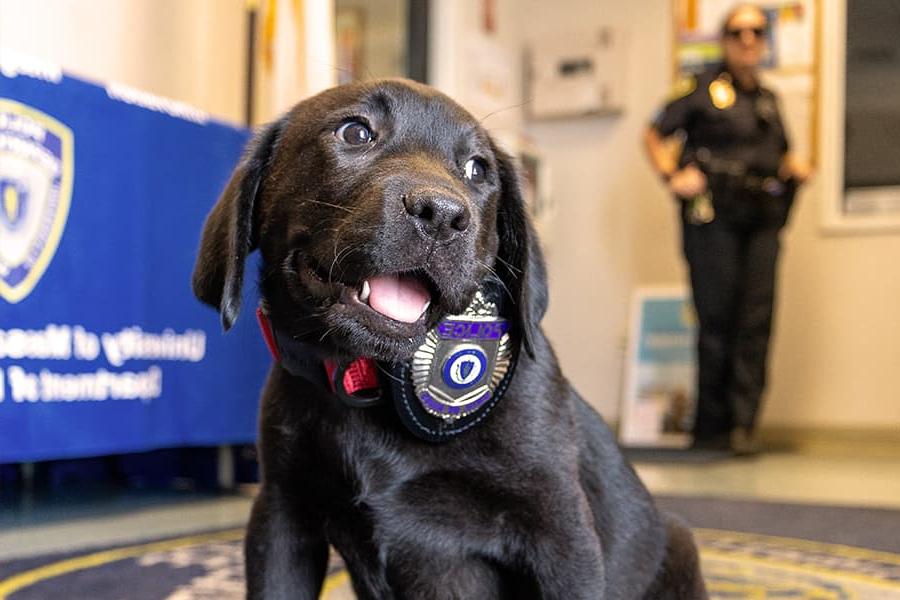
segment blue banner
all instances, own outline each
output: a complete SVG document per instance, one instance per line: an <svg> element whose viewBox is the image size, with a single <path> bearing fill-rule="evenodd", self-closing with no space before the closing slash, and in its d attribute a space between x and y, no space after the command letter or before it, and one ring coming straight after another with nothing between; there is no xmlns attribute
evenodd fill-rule
<svg viewBox="0 0 900 600"><path fill-rule="evenodd" d="M255 437L257 401L270 359L253 320L254 297L245 298L245 315L225 337L216 313L193 298L190 277L204 219L226 182L248 138L248 131L214 121L194 108L119 85L100 86L40 66L3 64L0 70L0 463L130 452L163 447L251 442Z"/></svg>

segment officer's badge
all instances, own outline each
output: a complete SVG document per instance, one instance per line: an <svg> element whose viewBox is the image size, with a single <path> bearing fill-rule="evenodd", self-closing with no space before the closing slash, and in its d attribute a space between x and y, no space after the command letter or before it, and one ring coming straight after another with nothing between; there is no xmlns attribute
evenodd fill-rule
<svg viewBox="0 0 900 600"><path fill-rule="evenodd" d="M73 181L74 145L72 132L65 125L43 113L18 102L0 98L0 297L11 303L19 302L31 292L47 268L56 250L68 216Z"/></svg>
<svg viewBox="0 0 900 600"><path fill-rule="evenodd" d="M428 333L425 341L413 355L411 377L416 396L425 412L448 423L470 415L486 404L491 399L510 368L511 360L509 321L499 316L497 304L489 302L480 291L463 314L448 317Z"/></svg>
<svg viewBox="0 0 900 600"><path fill-rule="evenodd" d="M724 77L719 77L710 83L708 90L713 105L718 109L725 110L733 106L736 99L736 93L733 85L730 80Z"/></svg>

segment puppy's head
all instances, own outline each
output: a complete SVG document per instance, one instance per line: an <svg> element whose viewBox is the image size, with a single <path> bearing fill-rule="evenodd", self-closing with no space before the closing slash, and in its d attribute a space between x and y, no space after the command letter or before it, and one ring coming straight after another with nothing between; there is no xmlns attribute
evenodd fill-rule
<svg viewBox="0 0 900 600"><path fill-rule="evenodd" d="M425 332L445 316L463 311L483 281L492 279L505 290L519 333L528 347L547 304L543 265L525 210L514 166L473 117L448 98L433 89L409 81L391 80L333 88L303 102L256 136L206 222L192 283L196 296L219 310L226 331L239 315L245 258L257 246L264 259L259 287L273 324L295 338L320 344L327 353L394 361L407 359L424 338Z"/></svg>

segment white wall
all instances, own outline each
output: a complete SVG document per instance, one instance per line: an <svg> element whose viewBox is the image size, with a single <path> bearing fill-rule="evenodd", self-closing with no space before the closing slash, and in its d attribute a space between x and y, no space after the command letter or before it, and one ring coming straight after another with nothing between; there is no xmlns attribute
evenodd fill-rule
<svg viewBox="0 0 900 600"><path fill-rule="evenodd" d="M429 83L459 102L476 117L501 146L514 153L522 144L521 75L521 55L522 37L520 8L516 0L501 0L496 3L496 31L490 33L483 30L483 2L479 0L431 0L429 54ZM486 94L484 84L489 80L493 89Z"/></svg>
<svg viewBox="0 0 900 600"><path fill-rule="evenodd" d="M236 122L243 121L246 32L244 0L0 0L0 50L14 51L61 65L68 72L95 80L121 82L153 93L189 103L217 117Z"/></svg>
<svg viewBox="0 0 900 600"><path fill-rule="evenodd" d="M587 31L609 24L626 32L627 82L624 114L612 117L591 117L528 123L527 130L543 153L551 173L556 212L546 239L550 275L551 305L544 325L555 345L565 372L579 391L611 421L617 418L622 381L626 325L631 289L640 282L677 282L681 274L671 201L660 194L659 184L649 171L638 142L644 127L669 86L669 0L643 0L637 3L526 0L517 15L525 44L538 44L542 38Z"/></svg>
<svg viewBox="0 0 900 600"><path fill-rule="evenodd" d="M897 310L900 293L900 235L824 236L818 225L823 184L819 178L802 197L785 242L786 248L781 273L782 294L770 372L772 383L764 422L769 424L837 427L863 427L900 429L900 317Z"/></svg>

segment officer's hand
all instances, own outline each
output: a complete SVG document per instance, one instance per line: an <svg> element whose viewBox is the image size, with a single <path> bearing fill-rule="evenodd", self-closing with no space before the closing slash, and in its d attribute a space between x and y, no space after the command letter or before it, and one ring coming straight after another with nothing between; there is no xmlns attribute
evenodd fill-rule
<svg viewBox="0 0 900 600"><path fill-rule="evenodd" d="M707 180L705 175L694 165L689 165L684 168L674 173L669 181L669 189L678 196L684 198L692 198L705 192L707 188Z"/></svg>
<svg viewBox="0 0 900 600"><path fill-rule="evenodd" d="M792 179L798 184L803 184L809 179L813 172L812 166L806 161L793 154L789 154L784 157L779 172L780 178L784 180Z"/></svg>

